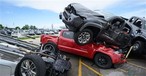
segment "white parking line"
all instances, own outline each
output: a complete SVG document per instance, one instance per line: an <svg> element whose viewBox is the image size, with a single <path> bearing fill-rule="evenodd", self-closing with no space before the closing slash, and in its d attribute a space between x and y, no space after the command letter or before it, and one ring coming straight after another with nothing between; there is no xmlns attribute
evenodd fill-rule
<svg viewBox="0 0 146 76"><path fill-rule="evenodd" d="M137 67L142 69L146 70L146 67L141 66L130 62L126 62L129 64Z"/></svg>

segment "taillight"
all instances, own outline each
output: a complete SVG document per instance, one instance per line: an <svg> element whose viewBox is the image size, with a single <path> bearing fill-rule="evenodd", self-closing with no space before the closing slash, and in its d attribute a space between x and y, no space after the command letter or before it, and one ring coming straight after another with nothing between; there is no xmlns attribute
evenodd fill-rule
<svg viewBox="0 0 146 76"><path fill-rule="evenodd" d="M46 35L41 35L40 40L41 43L43 41L43 37Z"/></svg>

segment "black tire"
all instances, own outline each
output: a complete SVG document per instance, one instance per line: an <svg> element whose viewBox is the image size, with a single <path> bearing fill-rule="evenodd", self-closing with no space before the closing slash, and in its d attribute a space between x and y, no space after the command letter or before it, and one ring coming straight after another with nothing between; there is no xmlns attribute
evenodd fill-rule
<svg viewBox="0 0 146 76"><path fill-rule="evenodd" d="M42 50L45 50L50 52L56 54L58 50L58 48L56 44L52 42L47 42L49 43L44 44L42 48ZM49 49L47 48L52 47Z"/></svg>
<svg viewBox="0 0 146 76"><path fill-rule="evenodd" d="M84 45L87 44L93 41L93 32L90 29L84 29L84 30L77 32L74 34L74 39L77 44L79 44L79 45ZM82 36L82 34L84 35L85 34L85 36ZM87 39L87 41L84 40ZM79 37L81 38L79 39ZM89 37L89 39L88 38ZM88 35L89 35L89 36ZM88 36L88 37L87 36ZM81 41L82 40L82 41Z"/></svg>
<svg viewBox="0 0 146 76"><path fill-rule="evenodd" d="M36 73L34 76L45 76L46 72L46 65L42 58L40 56L33 54L29 55L25 55L18 64L15 71L15 76L25 76L25 75L22 74L26 74L26 76L27 76L32 76L27 74L33 74L33 72ZM25 68L22 68L23 67Z"/></svg>
<svg viewBox="0 0 146 76"><path fill-rule="evenodd" d="M144 43L141 41L135 41L133 45L132 53L133 52L135 54L139 56L142 55L142 52L144 48Z"/></svg>
<svg viewBox="0 0 146 76"><path fill-rule="evenodd" d="M95 55L94 60L95 64L99 67L105 69L111 68L112 66L112 62L111 58L107 55L100 53L99 53Z"/></svg>

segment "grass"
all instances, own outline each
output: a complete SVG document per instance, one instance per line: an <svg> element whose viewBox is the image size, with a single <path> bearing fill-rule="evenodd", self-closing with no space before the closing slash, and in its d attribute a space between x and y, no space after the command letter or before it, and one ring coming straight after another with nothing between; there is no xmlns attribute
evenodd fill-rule
<svg viewBox="0 0 146 76"><path fill-rule="evenodd" d="M37 35L38 36L30 36L19 38L17 39L22 40L33 39L41 37Z"/></svg>

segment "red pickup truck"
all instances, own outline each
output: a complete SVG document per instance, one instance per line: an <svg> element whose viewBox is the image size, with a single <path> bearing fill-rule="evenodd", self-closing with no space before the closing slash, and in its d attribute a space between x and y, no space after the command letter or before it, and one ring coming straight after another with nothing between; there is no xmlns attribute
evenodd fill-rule
<svg viewBox="0 0 146 76"><path fill-rule="evenodd" d="M119 50L120 49L117 49L113 46L110 47L105 45L106 44L100 43L91 43L81 46L75 43L74 38L73 40L73 35L74 33L70 31L66 30L63 30L61 31L59 36L43 35L42 35L40 40L41 42L42 50L48 50L48 51L56 53L58 50L74 54L89 58L90 59L92 59L95 63L96 65L102 68L112 68L110 67L114 64L121 64L127 61L126 60L124 57L124 54L120 53Z"/></svg>

